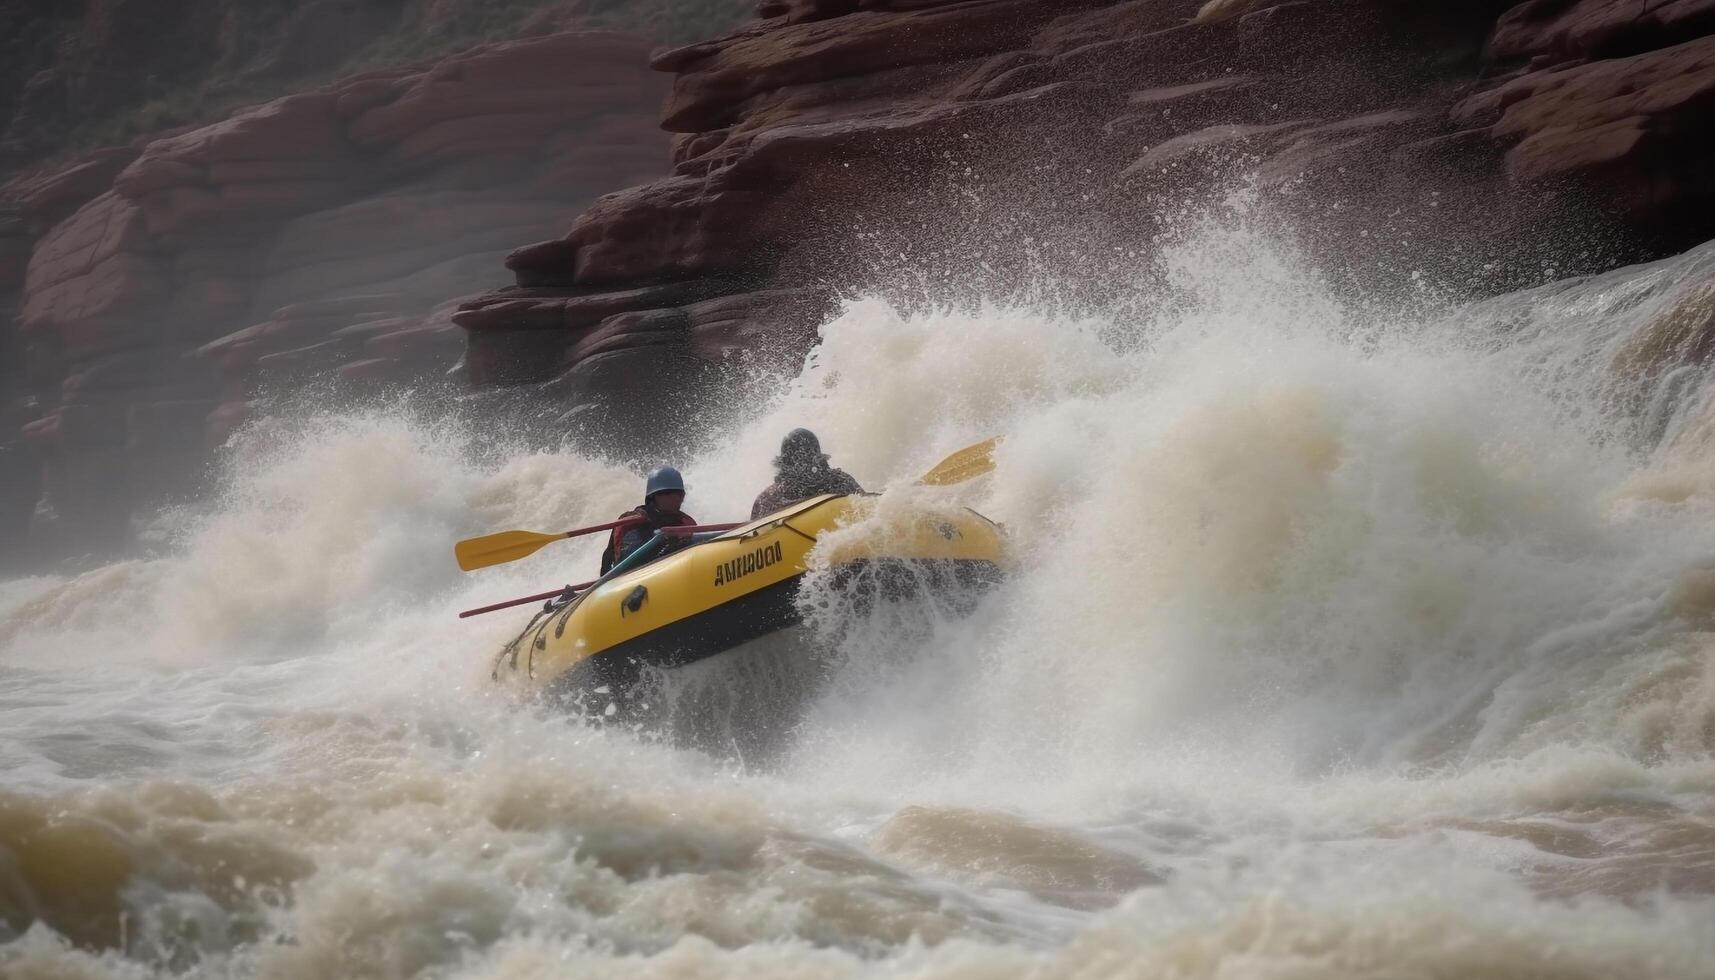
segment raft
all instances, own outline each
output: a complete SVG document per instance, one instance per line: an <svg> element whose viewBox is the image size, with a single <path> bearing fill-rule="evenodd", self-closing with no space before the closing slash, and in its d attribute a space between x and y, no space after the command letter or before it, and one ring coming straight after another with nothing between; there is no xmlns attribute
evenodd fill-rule
<svg viewBox="0 0 1715 980"><path fill-rule="evenodd" d="M517 681L551 698L578 701L599 693L600 713L612 715L627 708L627 695L649 671L672 671L744 648L801 623L798 594L811 569L828 576L834 594L857 605L926 589L973 599L1003 577L1004 537L1001 527L972 510L881 510L873 495L826 495L807 500L728 531L696 535L688 545L650 562L647 557L667 545L662 534L585 590L548 605L499 658L495 678Z"/></svg>

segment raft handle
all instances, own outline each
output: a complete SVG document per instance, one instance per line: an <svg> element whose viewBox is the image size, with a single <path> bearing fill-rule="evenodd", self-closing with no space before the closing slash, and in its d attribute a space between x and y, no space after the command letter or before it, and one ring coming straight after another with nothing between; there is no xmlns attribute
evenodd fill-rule
<svg viewBox="0 0 1715 980"><path fill-rule="evenodd" d="M647 597L648 593L646 586L638 585L621 601L622 617L627 612L634 613L638 612Z"/></svg>

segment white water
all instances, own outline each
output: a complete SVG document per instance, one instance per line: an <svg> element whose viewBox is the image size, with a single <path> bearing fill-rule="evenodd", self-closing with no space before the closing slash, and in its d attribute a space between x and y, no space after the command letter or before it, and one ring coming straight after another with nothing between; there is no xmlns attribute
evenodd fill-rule
<svg viewBox="0 0 1715 980"><path fill-rule="evenodd" d="M784 756L766 769L520 708L490 688L488 659L528 612L458 621L456 610L585 578L596 546L561 544L520 563L466 577L450 561L453 539L506 527L552 529L611 519L637 491L627 470L570 455L498 452L481 434L386 413L267 425L247 434L236 476L213 507L163 522L160 554L72 578L0 583L0 976L15 978L106 976L815 977L1715 977L1715 472L1703 467L1703 378L1677 367L1672 309L1695 302L1707 255L1487 304L1446 319L1353 317L1282 249L1242 228L1210 230L1169 256L1174 302L1148 321L1074 320L1029 307L905 315L875 301L849 305L808 367L764 416L686 467L692 513L709 522L744 514L784 429L807 424L866 486L901 486L951 449L1003 432L996 473L959 490L890 490L969 504L1010 527L1021 562L1016 578L972 619L847 633L842 670Z"/></svg>

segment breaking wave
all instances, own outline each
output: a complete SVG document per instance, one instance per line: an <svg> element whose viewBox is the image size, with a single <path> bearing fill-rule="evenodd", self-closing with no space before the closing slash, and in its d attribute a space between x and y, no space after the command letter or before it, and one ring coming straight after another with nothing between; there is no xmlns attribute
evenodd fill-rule
<svg viewBox="0 0 1715 980"><path fill-rule="evenodd" d="M1171 300L1128 317L992 304L909 311L875 299L850 302L768 410L686 465L692 511L707 521L745 514L782 431L807 424L884 505L972 506L1009 528L1017 570L973 617L922 615L841 623L828 678L769 764L542 712L492 689L488 659L525 613L456 620L456 610L585 578L598 545L570 542L475 576L452 566L449 542L502 527L560 528L612 519L637 490L630 468L568 452L505 451L475 423L428 422L401 411L270 421L245 432L218 500L161 518L154 553L75 576L0 583L0 971L10 978L81 976L1208 976L1712 977L1715 862L1715 471L1706 464L1711 390L1696 357L1715 251L1462 307L1381 317L1338 302L1287 248L1244 226L1207 228L1165 257ZM994 474L956 489L912 488L909 480L956 447L1003 434Z"/></svg>

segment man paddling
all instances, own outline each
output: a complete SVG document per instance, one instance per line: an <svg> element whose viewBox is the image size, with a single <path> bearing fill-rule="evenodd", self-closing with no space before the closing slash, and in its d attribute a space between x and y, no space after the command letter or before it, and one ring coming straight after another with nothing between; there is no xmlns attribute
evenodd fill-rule
<svg viewBox="0 0 1715 980"><path fill-rule="evenodd" d="M642 505L620 516L624 518L634 516L642 518L639 523L615 529L611 532L608 546L604 551L600 573L604 575L617 563L645 544L663 527L696 525L696 520L680 509L686 494L681 474L672 466L660 466L651 471L646 478L645 499ZM660 557L689 543L689 536L675 536L668 539L664 547L655 557Z"/></svg>
<svg viewBox="0 0 1715 980"><path fill-rule="evenodd" d="M776 478L754 501L751 514L753 520L806 499L825 494L852 494L864 492L857 481L843 470L829 466L829 456L822 453L818 437L808 429L798 428L788 433L775 460Z"/></svg>

